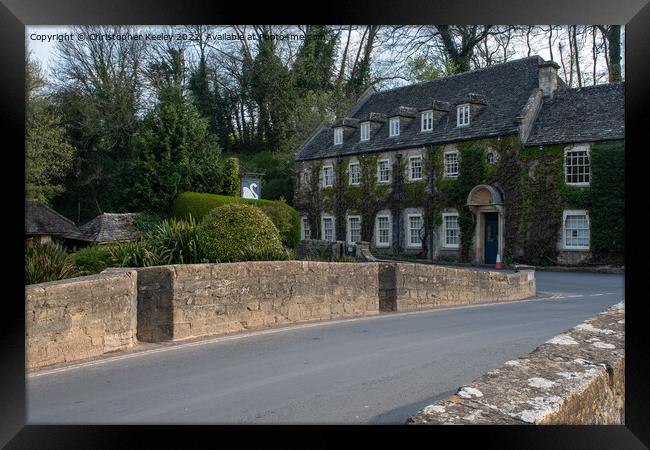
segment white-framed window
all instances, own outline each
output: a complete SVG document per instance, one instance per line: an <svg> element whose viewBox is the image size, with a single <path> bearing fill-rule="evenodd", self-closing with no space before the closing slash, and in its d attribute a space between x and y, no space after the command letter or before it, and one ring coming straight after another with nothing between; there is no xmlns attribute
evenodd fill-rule
<svg viewBox="0 0 650 450"><path fill-rule="evenodd" d="M322 170L322 182L323 182L322 186L325 187L329 187L333 186L333 166L329 165L331 166L324 166Z"/></svg>
<svg viewBox="0 0 650 450"><path fill-rule="evenodd" d="M343 143L343 128L339 127L334 129L334 145L339 145Z"/></svg>
<svg viewBox="0 0 650 450"><path fill-rule="evenodd" d="M348 243L356 243L361 241L361 216L348 216L347 233Z"/></svg>
<svg viewBox="0 0 650 450"><path fill-rule="evenodd" d="M421 128L421 132L430 131L433 129L433 111L424 111L423 113L422 111Z"/></svg>
<svg viewBox="0 0 650 450"><path fill-rule="evenodd" d="M443 213L442 216L442 246L446 248L452 248L457 249L460 245L460 229L458 223L458 213Z"/></svg>
<svg viewBox="0 0 650 450"><path fill-rule="evenodd" d="M444 152L444 177L457 177L459 173L459 156L458 151L453 150L451 151Z"/></svg>
<svg viewBox="0 0 650 450"><path fill-rule="evenodd" d="M376 216L376 220L375 243L376 247L389 247L391 243L391 216L382 214Z"/></svg>
<svg viewBox="0 0 650 450"><path fill-rule="evenodd" d="M360 141L368 141L370 138L370 122L362 122L360 125Z"/></svg>
<svg viewBox="0 0 650 450"><path fill-rule="evenodd" d="M321 235L323 240L331 241L335 241L334 217L329 215L323 215L321 218L321 231L322 231Z"/></svg>
<svg viewBox="0 0 650 450"><path fill-rule="evenodd" d="M589 250L590 246L590 225L588 213L586 210L565 210L563 213L563 234L562 238L563 248L569 250Z"/></svg>
<svg viewBox="0 0 650 450"><path fill-rule="evenodd" d="M400 134L400 121L398 117L394 117L396 118L390 118L389 121L389 135L390 137L397 136Z"/></svg>
<svg viewBox="0 0 650 450"><path fill-rule="evenodd" d="M407 247L416 248L421 248L422 244L420 233L423 225L422 216L421 214L408 214L407 217L407 224L408 228L407 239Z"/></svg>
<svg viewBox="0 0 650 450"><path fill-rule="evenodd" d="M470 104L461 104L463 105L458 105L457 110L457 126L468 126L470 123Z"/></svg>
<svg viewBox="0 0 650 450"><path fill-rule="evenodd" d="M349 184L352 185L359 185L360 183L360 175L361 173L360 168L360 164L357 162L353 163L349 163Z"/></svg>
<svg viewBox="0 0 650 450"><path fill-rule="evenodd" d="M422 156L418 155L416 156L411 156L409 159L409 180L414 181L422 179Z"/></svg>
<svg viewBox="0 0 650 450"><path fill-rule="evenodd" d="M306 240L311 238L311 232L308 217L304 216L301 219L302 228L301 232L302 240Z"/></svg>
<svg viewBox="0 0 650 450"><path fill-rule="evenodd" d="M589 152L587 147L576 147L565 150L565 180L567 185L588 186L590 182L590 165Z"/></svg>
<svg viewBox="0 0 650 450"><path fill-rule="evenodd" d="M390 160L388 159L378 160L378 170L377 179L379 183L388 183L390 180Z"/></svg>
<svg viewBox="0 0 650 450"><path fill-rule="evenodd" d="M496 161L496 155L494 151L488 151L486 154L486 163L489 164L494 164Z"/></svg>

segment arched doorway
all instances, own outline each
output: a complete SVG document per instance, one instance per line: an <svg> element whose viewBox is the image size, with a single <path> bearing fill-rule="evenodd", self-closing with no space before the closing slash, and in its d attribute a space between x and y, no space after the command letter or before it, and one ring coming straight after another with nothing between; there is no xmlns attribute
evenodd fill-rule
<svg viewBox="0 0 650 450"><path fill-rule="evenodd" d="M486 184L482 184L474 187L470 192L467 199L467 205L476 217L476 225L473 240L473 260L475 264L495 264L497 252L503 258L504 241L503 237L504 221L504 207L502 195L495 187Z"/></svg>

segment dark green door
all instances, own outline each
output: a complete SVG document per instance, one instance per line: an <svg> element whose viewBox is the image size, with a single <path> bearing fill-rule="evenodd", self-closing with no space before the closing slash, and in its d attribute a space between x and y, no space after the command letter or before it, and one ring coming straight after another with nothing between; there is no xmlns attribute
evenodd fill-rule
<svg viewBox="0 0 650 450"><path fill-rule="evenodd" d="M485 264L495 264L498 248L498 213L486 213L485 216L484 241L484 246L485 250L484 259Z"/></svg>

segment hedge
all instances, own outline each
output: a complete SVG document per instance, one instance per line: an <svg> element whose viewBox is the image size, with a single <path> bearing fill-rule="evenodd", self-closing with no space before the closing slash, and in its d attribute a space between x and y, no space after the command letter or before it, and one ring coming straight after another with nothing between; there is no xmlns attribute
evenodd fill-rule
<svg viewBox="0 0 650 450"><path fill-rule="evenodd" d="M295 248L300 240L300 215L294 208L281 201L248 199L239 197L193 192L186 192L179 195L174 201L171 212L173 216L184 220L189 214L200 221L214 208L228 204L236 203L251 204L260 208L271 220L279 231L283 244L290 248Z"/></svg>
<svg viewBox="0 0 650 450"><path fill-rule="evenodd" d="M199 243L209 262L228 262L252 259L257 260L272 259L287 259L286 253L282 244L278 230L268 216L262 212L260 208L250 205L231 203L212 209L204 218L198 229Z"/></svg>

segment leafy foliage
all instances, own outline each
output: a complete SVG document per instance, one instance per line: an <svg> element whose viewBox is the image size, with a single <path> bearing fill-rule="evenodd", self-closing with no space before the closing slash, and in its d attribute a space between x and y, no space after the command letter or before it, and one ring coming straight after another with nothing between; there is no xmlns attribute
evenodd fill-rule
<svg viewBox="0 0 650 450"><path fill-rule="evenodd" d="M35 242L25 247L25 284L29 284L40 283L59 280L72 277L76 275L76 269L72 260L63 247L50 241L45 243L41 243Z"/></svg>
<svg viewBox="0 0 650 450"><path fill-rule="evenodd" d="M237 158L231 157L226 160L224 171L224 183L223 194L229 196L239 196L241 186L240 182L239 169L239 163Z"/></svg>
<svg viewBox="0 0 650 450"><path fill-rule="evenodd" d="M112 250L112 256L120 266L129 267L141 267L171 264L186 264L206 262L205 255L199 241L198 226L196 221L190 215L187 220L170 219L162 221L147 232L140 240L118 244Z"/></svg>
<svg viewBox="0 0 650 450"><path fill-rule="evenodd" d="M625 171L625 164L624 145L620 142L606 142L593 145L591 149L591 166L593 175L589 192L590 197L589 208L589 214L591 222L591 246L596 258L604 259L616 254L623 255L625 248L625 187L624 183Z"/></svg>
<svg viewBox="0 0 650 450"><path fill-rule="evenodd" d="M67 130L60 117L54 109L49 99L41 94L41 89L45 83L37 64L28 60L27 65L27 86L25 156L26 195L47 204L56 196L64 192L64 183L65 177L72 167L75 150L68 140Z"/></svg>
<svg viewBox="0 0 650 450"><path fill-rule="evenodd" d="M233 203L248 204L256 206L262 209L265 214L269 217L280 232L284 245L290 248L294 248L300 240L300 216L296 210L282 201L258 200L244 198L192 192L185 192L178 197L173 204L172 213L176 218L183 218L190 214L200 220L213 209L219 206Z"/></svg>
<svg viewBox="0 0 650 450"><path fill-rule="evenodd" d="M72 254L71 256L77 269L77 275L81 276L94 274L102 272L106 268L116 265L117 261L115 260L111 251L111 247L106 245L92 245L81 249Z"/></svg>
<svg viewBox="0 0 650 450"><path fill-rule="evenodd" d="M250 256L252 251L259 255L276 255L282 253L283 249L278 230L271 221L260 209L250 205L232 203L215 208L207 214L199 227L200 244L209 262L227 262L239 260L244 256L242 252L248 251L247 255Z"/></svg>
<svg viewBox="0 0 650 450"><path fill-rule="evenodd" d="M160 95L160 100L154 111L145 119L141 130L135 139L133 171L130 177L132 182L124 202L133 211L168 211L177 195L191 188L207 192L219 192L222 179L218 148L213 135L209 133L206 120L201 118L193 104L181 95L179 88L171 87L163 90Z"/></svg>

